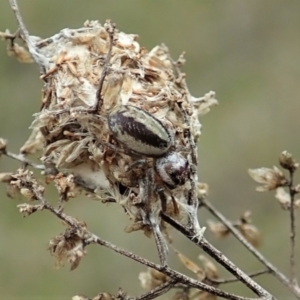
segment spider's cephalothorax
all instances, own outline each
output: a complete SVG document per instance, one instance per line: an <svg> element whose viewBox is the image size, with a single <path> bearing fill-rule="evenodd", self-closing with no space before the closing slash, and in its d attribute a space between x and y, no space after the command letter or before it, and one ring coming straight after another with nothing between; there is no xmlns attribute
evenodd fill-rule
<svg viewBox="0 0 300 300"><path fill-rule="evenodd" d="M146 157L151 157L155 159L154 167L156 171L164 183L172 188L185 183L188 178L189 168L188 160L179 153L170 149L173 143L173 140L171 135L167 128L163 125L161 121L156 118L149 113L142 109L131 105L125 105L121 106L117 106L108 116L108 125L114 137L120 142L129 150Z"/></svg>

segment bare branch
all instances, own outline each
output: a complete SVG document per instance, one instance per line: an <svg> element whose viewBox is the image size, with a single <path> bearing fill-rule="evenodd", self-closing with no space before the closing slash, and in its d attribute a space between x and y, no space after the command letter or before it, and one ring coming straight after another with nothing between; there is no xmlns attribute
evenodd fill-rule
<svg viewBox="0 0 300 300"><path fill-rule="evenodd" d="M260 261L265 267L269 269L271 274L276 277L279 281L289 288L298 299L300 299L300 290L298 286L294 286L290 284L290 280L281 272L270 262L253 246L245 239L242 235L233 225L230 221L226 219L224 215L222 215L207 199L203 200L202 198L201 204L213 215L226 226L235 237Z"/></svg>
<svg viewBox="0 0 300 300"><path fill-rule="evenodd" d="M228 258L210 244L205 238L199 239L195 236L195 232L187 228L172 218L162 213L162 219L174 227L195 244L202 248L202 249L219 263L226 269L243 283L250 289L255 293L261 297L267 299L276 299L271 294L264 289L254 281L245 273L231 262Z"/></svg>
<svg viewBox="0 0 300 300"><path fill-rule="evenodd" d="M216 280L208 279L213 282L211 283L220 284L224 284L233 283L239 281L239 279L235 278L229 278L227 279L218 279ZM261 275L270 273L270 271L268 270L263 270L259 271L248 274L247 275L252 278L256 277Z"/></svg>
<svg viewBox="0 0 300 300"><path fill-rule="evenodd" d="M24 165L28 165L36 169L40 170L44 170L47 168L42 164L38 164L32 161L27 159L24 155L20 154L16 154L8 151L5 150L7 149L2 149L4 150L0 151L3 155L7 155L6 156L16 160L24 164Z"/></svg>
<svg viewBox="0 0 300 300"><path fill-rule="evenodd" d="M296 242L295 244L296 237L295 206L294 207L295 199L295 192L293 184L294 180L294 170L290 168L289 172L290 180L288 186L290 197L290 241L291 245L290 254L290 283L293 287L293 285L297 286L298 285L296 277L296 271L295 252L295 248Z"/></svg>
<svg viewBox="0 0 300 300"><path fill-rule="evenodd" d="M135 298L132 298L132 300L149 300L154 299L166 293L172 288L173 288L176 283L176 281L175 280L171 280L154 289L149 292Z"/></svg>

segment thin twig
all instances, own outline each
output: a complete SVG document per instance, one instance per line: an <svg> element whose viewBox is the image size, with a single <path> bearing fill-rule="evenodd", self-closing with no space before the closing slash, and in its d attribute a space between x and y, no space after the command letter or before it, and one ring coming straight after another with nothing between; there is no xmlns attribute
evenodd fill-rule
<svg viewBox="0 0 300 300"><path fill-rule="evenodd" d="M36 169L40 170L44 170L47 168L42 164L38 164L24 157L24 155L20 154L16 154L8 151L4 149L4 150L1 151L2 154L5 155L22 163L25 165L28 165Z"/></svg>
<svg viewBox="0 0 300 300"><path fill-rule="evenodd" d="M162 213L162 219L172 226L180 232L186 237L194 243L200 247L226 269L233 275L237 278L256 294L261 297L267 299L276 299L269 292L264 289L253 280L245 273L230 261L227 257L214 247L204 238L200 239L196 236L194 231L184 226L180 223L172 218Z"/></svg>
<svg viewBox="0 0 300 300"><path fill-rule="evenodd" d="M227 227L230 231L247 249L250 252L267 268L269 269L271 274L276 277L279 281L289 288L296 297L300 300L300 287L293 285L291 287L290 280L281 272L270 262L255 248L251 245L237 229L233 226L229 220L225 218L225 216L218 211L207 199L201 199L201 205L203 206L213 215Z"/></svg>
<svg viewBox="0 0 300 300"><path fill-rule="evenodd" d="M217 284L224 284L233 283L239 281L239 279L235 278L230 278L226 279L213 279L215 280L209 279L212 283ZM252 278L256 277L261 275L270 273L270 271L268 270L262 270L248 274L247 275Z"/></svg>
<svg viewBox="0 0 300 300"><path fill-rule="evenodd" d="M291 245L290 254L290 283L293 287L293 285L297 285L296 272L295 251L296 240L295 211L294 203L295 201L295 191L293 186L294 178L294 170L290 169L289 174L290 178L288 186L290 197L290 241Z"/></svg>
<svg viewBox="0 0 300 300"><path fill-rule="evenodd" d="M41 72L43 72L43 63L45 59L45 57L40 54L38 49L35 44L34 39L30 36L28 31L23 20L18 7L17 0L9 0L10 5L16 17L18 24L20 28L22 38L23 38L27 45L28 49L34 60L40 68Z"/></svg>
<svg viewBox="0 0 300 300"><path fill-rule="evenodd" d="M18 5L16 0L9 0L10 5L15 15L19 26L22 34L24 38L24 39L28 44L29 37L29 33L24 23L21 15L19 11Z"/></svg>
<svg viewBox="0 0 300 300"><path fill-rule="evenodd" d="M172 288L173 288L176 283L176 281L172 280L170 281L168 281L160 286L154 289L149 292L142 295L134 298L130 298L130 300L149 300L154 299L166 293Z"/></svg>
<svg viewBox="0 0 300 300"><path fill-rule="evenodd" d="M115 27L115 25L110 23L108 24L111 25L107 30L109 37L110 42L108 51L103 68L99 82L98 88L96 94L96 102L92 110L94 113L98 113L101 108L102 104L103 104L102 91L104 81L107 74L112 52L113 42Z"/></svg>

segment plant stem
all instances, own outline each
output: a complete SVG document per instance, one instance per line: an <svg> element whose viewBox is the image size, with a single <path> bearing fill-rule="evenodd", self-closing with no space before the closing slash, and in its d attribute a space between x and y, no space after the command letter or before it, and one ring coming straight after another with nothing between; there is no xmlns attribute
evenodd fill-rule
<svg viewBox="0 0 300 300"><path fill-rule="evenodd" d="M229 229L230 231L248 250L250 252L267 268L270 270L270 273L291 290L294 295L300 300L300 289L298 286L290 284L290 280L281 272L270 262L255 248L247 241L237 229L233 226L229 220L225 218L225 216L218 211L206 198L205 200L201 200L201 204L213 215Z"/></svg>

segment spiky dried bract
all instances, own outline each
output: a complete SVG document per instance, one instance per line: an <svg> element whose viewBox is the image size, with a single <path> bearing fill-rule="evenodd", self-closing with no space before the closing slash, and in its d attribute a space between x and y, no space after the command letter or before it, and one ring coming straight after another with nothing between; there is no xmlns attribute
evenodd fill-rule
<svg viewBox="0 0 300 300"><path fill-rule="evenodd" d="M264 167L255 169L249 169L248 172L250 176L251 176L253 180L264 185L256 187L256 190L261 192L273 190L279 187L285 186L286 185L288 181L287 179L280 169L275 166L274 165L273 169Z"/></svg>
<svg viewBox="0 0 300 300"><path fill-rule="evenodd" d="M293 158L292 154L286 151L284 151L280 154L279 159L279 160L281 167L290 171L293 172L299 167L299 163L296 162Z"/></svg>
<svg viewBox="0 0 300 300"><path fill-rule="evenodd" d="M65 261L69 262L71 266L71 271L77 268L82 258L86 253L84 249L84 243L83 243L85 228L86 228L84 224L80 224L82 225L77 229L72 228L68 228L65 232L54 238L50 240L49 245L49 250L51 254L56 258L56 267L58 268L64 265Z"/></svg>
<svg viewBox="0 0 300 300"><path fill-rule="evenodd" d="M55 176L54 181L55 185L59 193L60 197L61 200L66 201L77 196L80 192L75 183L74 182L74 176L73 174L69 174L65 175L61 173L59 173Z"/></svg>
<svg viewBox="0 0 300 300"><path fill-rule="evenodd" d="M9 183L9 188L10 188L15 191L19 191L27 200L40 200L40 196L44 195L45 187L38 183L38 182L34 176L33 177L33 172L23 168L19 168L16 174L11 175L11 179Z"/></svg>
<svg viewBox="0 0 300 300"><path fill-rule="evenodd" d="M151 268L147 268L149 269L145 272L141 272L139 275L140 285L141 283L142 288L149 291L155 288L160 286L170 280L170 278L164 274L158 271Z"/></svg>
<svg viewBox="0 0 300 300"><path fill-rule="evenodd" d="M33 205L25 203L23 204L17 205L17 208L18 206L20 212L22 213L24 217L26 217L32 214L37 211L43 210L44 209L44 205L42 204Z"/></svg>

